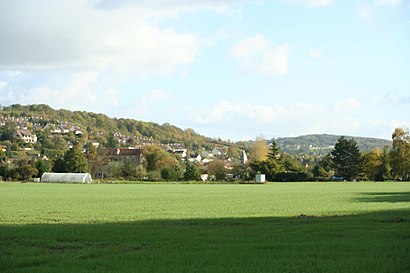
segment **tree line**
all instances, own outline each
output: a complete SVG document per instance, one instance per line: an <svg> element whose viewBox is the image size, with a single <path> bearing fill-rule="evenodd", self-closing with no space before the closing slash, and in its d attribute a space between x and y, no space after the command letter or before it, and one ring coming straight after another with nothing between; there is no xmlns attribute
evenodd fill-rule
<svg viewBox="0 0 410 273"><path fill-rule="evenodd" d="M401 128L397 128L392 135L392 145L366 152L359 150L357 143L354 139L340 138L327 156L321 156L303 153L289 153L280 151L275 140L268 142L264 139L248 142L231 143L206 138L195 133L192 129L182 130L169 124L161 125L126 119L112 119L104 115L77 111L55 110L46 105L13 105L2 109L2 115L10 117L30 117L38 115L44 118L37 122L44 124L68 120L79 125L84 129L80 136L72 133L61 135L52 135L46 131L37 131L38 143L28 144L13 139L13 133L16 128L16 124L8 123L0 127L0 179L5 180L28 180L34 177L39 177L44 171L67 172L79 172L89 171L95 176L100 172L104 174L104 178L115 179L119 178L126 179L167 180L177 181L184 180L198 180L201 174L208 174L211 179L220 180L235 180L244 181L253 180L256 173L264 173L269 181L318 181L341 180L409 180L409 132ZM115 139L112 132L150 137L158 144L179 141L193 153L209 150L216 146L225 146L227 155L231 161L227 164L226 157L218 157L207 164L199 164L185 161L168 153L155 145L144 145L142 164L136 165L132 162L102 162L98 158L98 152L88 141L92 139L96 140L104 147L133 146L133 142L121 144ZM246 165L239 162L241 150L246 150L250 160ZM74 144L74 148L68 149L70 143Z"/></svg>
<svg viewBox="0 0 410 273"><path fill-rule="evenodd" d="M268 143L263 139L258 139L250 145L249 160L246 164L238 161L233 161L228 164L223 158L216 158L207 164L196 163L185 160L166 151L157 145L148 145L143 148L142 161L139 165L130 160L106 162L98 156L99 151L91 145L84 145L79 142L52 160L45 160L41 158L31 158L27 157L9 161L6 152L0 150L0 179L5 180L29 180L47 171L62 172L90 172L95 176L98 172L103 173L105 179L145 180L154 181L180 181L201 180L201 174L207 174L209 179L220 181L252 181L257 173L264 173L268 181L328 181L335 180L346 181L363 180L380 181L391 180L410 181L410 133L402 128L396 128L392 135L392 146L366 152L360 151L355 140L340 137L331 152L322 158L303 155L293 155L281 152L274 139Z"/></svg>
<svg viewBox="0 0 410 273"><path fill-rule="evenodd" d="M313 164L299 164L307 161L295 160L294 156L285 155L280 153L274 140L270 143L270 150L267 152L257 153L260 155L251 164L251 169L259 173L265 173L269 181L328 181L332 180L347 181L365 180L376 181L396 180L403 181L410 181L410 136L409 132L402 128L396 128L392 135L392 147L387 146L382 149L376 148L368 152L360 151L357 142L353 139L348 139L344 137L340 137L334 147L329 154L321 158L315 158ZM260 151L263 145L259 144Z"/></svg>

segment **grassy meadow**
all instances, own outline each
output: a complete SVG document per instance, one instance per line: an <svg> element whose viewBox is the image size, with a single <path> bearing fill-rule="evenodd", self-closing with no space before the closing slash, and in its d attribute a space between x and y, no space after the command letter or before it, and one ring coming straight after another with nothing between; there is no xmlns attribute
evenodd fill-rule
<svg viewBox="0 0 410 273"><path fill-rule="evenodd" d="M276 183L260 185L207 184L113 184L97 185L14 183L0 183L0 272L167 272L362 272L410 272L410 183L385 182L381 183Z"/></svg>

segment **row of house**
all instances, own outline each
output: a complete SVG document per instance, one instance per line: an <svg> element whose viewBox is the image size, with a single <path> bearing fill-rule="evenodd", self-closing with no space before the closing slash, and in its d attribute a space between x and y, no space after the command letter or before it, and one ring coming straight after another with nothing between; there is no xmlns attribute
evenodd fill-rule
<svg viewBox="0 0 410 273"><path fill-rule="evenodd" d="M29 127L32 127L36 131L41 131L43 130L51 132L53 134L67 134L71 132L77 135L83 134L82 129L78 126L74 124L65 122L60 122L56 124L54 123L47 123L43 128L41 121L44 119L41 117L6 117L0 116L0 126L4 126L8 123L15 123L17 129L22 130L28 130Z"/></svg>
<svg viewBox="0 0 410 273"><path fill-rule="evenodd" d="M58 124L48 123L41 129L48 131L49 131L53 134L67 134L71 132L75 134L76 135L82 135L83 133L82 129L80 127L70 123L62 123Z"/></svg>

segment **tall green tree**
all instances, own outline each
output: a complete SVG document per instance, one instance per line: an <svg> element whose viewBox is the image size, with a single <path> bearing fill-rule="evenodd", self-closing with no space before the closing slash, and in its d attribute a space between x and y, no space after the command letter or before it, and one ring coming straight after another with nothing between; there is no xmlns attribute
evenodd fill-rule
<svg viewBox="0 0 410 273"><path fill-rule="evenodd" d="M410 133L402 128L396 128L392 136L393 143L391 153L391 170L394 178L400 180L410 180Z"/></svg>
<svg viewBox="0 0 410 273"><path fill-rule="evenodd" d="M159 170L170 165L173 165L177 159L167 152L160 147L155 145L148 145L143 148L143 155L144 159L145 167L148 171L152 171Z"/></svg>
<svg viewBox="0 0 410 273"><path fill-rule="evenodd" d="M200 180L201 173L196 164L192 162L187 161L185 167L184 179L187 181L196 181Z"/></svg>
<svg viewBox="0 0 410 273"><path fill-rule="evenodd" d="M67 151L64 156L64 162L66 172L80 173L87 172L89 171L89 167L86 156L83 152L82 146L79 144L75 144L72 148Z"/></svg>
<svg viewBox="0 0 410 273"><path fill-rule="evenodd" d="M210 162L209 161L208 168L208 174L212 176L214 176L217 181L221 181L225 180L226 177L225 164L223 160L222 160L217 159Z"/></svg>
<svg viewBox="0 0 410 273"><path fill-rule="evenodd" d="M366 178L370 180L377 181L383 181L389 179L390 166L389 157L389 151L387 147L383 150L376 148L364 155L364 166Z"/></svg>
<svg viewBox="0 0 410 273"><path fill-rule="evenodd" d="M40 178L42 176L44 172L48 172L49 170L49 165L47 161L39 159L35 163L35 168L37 169L37 173Z"/></svg>
<svg viewBox="0 0 410 273"><path fill-rule="evenodd" d="M75 144L72 148L66 151L63 157L64 158L57 159L54 164L53 171L58 172L81 173L87 172L89 171L89 167L86 156L83 152L82 147L80 144Z"/></svg>
<svg viewBox="0 0 410 273"><path fill-rule="evenodd" d="M121 170L122 174L122 178L123 177L127 179L135 179L137 174L136 165L132 160L125 160L127 161L123 162Z"/></svg>
<svg viewBox="0 0 410 273"><path fill-rule="evenodd" d="M354 139L347 140L345 137L340 137L335 145L335 147L331 152L333 167L335 171L335 175L349 181L360 178L363 170L363 160L360 151L356 142Z"/></svg>
<svg viewBox="0 0 410 273"><path fill-rule="evenodd" d="M181 164L172 164L174 165L167 166L161 169L161 178L165 180L172 181L179 181L184 179L184 170Z"/></svg>
<svg viewBox="0 0 410 273"><path fill-rule="evenodd" d="M280 150L275 140L273 139L272 138L270 145L268 155L268 159L271 160L278 160L280 156Z"/></svg>

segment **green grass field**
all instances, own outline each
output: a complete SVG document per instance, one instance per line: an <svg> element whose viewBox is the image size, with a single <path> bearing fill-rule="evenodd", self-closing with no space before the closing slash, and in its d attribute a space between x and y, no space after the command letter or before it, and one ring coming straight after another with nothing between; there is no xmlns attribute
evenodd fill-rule
<svg viewBox="0 0 410 273"><path fill-rule="evenodd" d="M0 183L0 272L177 272L358 272L410 272L410 183L279 183L260 185L223 185L153 184L93 185L13 183Z"/></svg>

